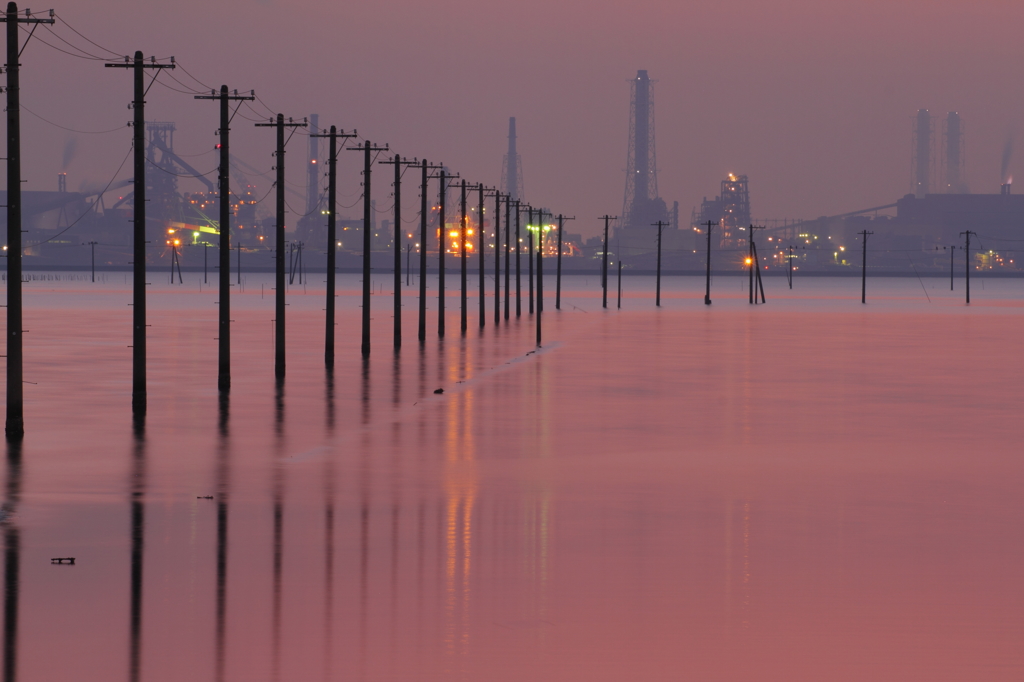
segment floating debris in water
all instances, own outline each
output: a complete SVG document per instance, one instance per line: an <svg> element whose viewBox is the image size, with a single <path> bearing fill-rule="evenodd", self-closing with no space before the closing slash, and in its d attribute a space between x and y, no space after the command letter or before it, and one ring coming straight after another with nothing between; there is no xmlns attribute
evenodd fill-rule
<svg viewBox="0 0 1024 682"><path fill-rule="evenodd" d="M55 558L51 558L51 564L66 565L75 565L75 557L59 557Z"/></svg>

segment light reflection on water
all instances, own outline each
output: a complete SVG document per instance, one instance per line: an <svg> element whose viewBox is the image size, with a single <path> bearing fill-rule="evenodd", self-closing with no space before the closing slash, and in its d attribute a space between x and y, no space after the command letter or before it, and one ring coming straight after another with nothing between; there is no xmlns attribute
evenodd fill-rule
<svg viewBox="0 0 1024 682"><path fill-rule="evenodd" d="M358 297L353 277L340 289L337 368L323 369L322 292L290 292L288 377L278 386L272 377L271 297L261 298L254 274L234 301L234 389L226 401L216 393L216 295L160 285L151 296L150 409L145 425L130 420L130 325L123 287L26 290L26 441L8 449L2 522L5 554L4 663L6 679L254 680L793 679L1020 679L1024 592L1016 577L1021 526L1019 431L1023 286L1014 280L988 281L969 310L948 289L927 301L917 280L869 282L869 307L859 304L859 281L798 281L793 293L766 279L769 305L753 309L731 278L718 278L714 306L706 309L700 279L666 281L663 310L653 310L650 280L626 278L624 310L601 311L599 293L580 276L566 286L561 314L545 306L546 348L535 354L529 316L460 337L453 305L446 339L436 338L431 316L425 348L408 334L400 354L392 352L388 296L374 299L374 352L365 363L358 354ZM403 328L414 331L416 308L408 297ZM55 556L76 556L75 567L50 565Z"/></svg>

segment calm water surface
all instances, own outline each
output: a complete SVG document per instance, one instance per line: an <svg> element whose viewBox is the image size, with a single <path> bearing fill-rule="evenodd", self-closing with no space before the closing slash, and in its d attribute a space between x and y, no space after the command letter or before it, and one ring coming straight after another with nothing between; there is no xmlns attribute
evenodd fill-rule
<svg viewBox="0 0 1024 682"><path fill-rule="evenodd" d="M2 527L5 551L4 666L11 680L588 680L1020 680L1024 674L1024 562L1021 436L1024 280L973 281L971 307L963 306L963 281L869 280L869 306L860 305L859 279L798 279L792 293L778 277L765 280L768 306L748 306L742 278L716 277L712 307L704 307L702 279L668 279L662 309L653 308L653 278L626 278L622 309L601 310L598 278L570 277L561 313L554 310L554 279L546 281L545 345L537 352L529 315L495 329L489 297L487 325L480 333L475 296L470 298L470 334L460 337L457 294L448 300L447 339L436 337L436 299L430 298L427 344L416 343L415 285L405 290L404 348L392 352L390 274L375 276L373 354L366 364L359 358L358 278L341 277L336 370L323 370L323 276L289 287L287 379L274 383L271 276L248 275L233 297L233 389L227 402L216 395L216 293L191 272L179 287L151 275L149 413L143 425L130 415L130 293L122 273L106 273L99 282L36 281L26 284L26 440L5 458ZM51 557L76 556L75 566L51 565Z"/></svg>

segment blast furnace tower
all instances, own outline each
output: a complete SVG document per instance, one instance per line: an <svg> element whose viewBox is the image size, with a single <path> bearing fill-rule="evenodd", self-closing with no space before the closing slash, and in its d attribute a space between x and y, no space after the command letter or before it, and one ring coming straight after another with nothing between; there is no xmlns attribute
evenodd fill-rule
<svg viewBox="0 0 1024 682"><path fill-rule="evenodd" d="M930 171L932 160L932 124L930 114L927 109L920 109L916 116L914 125L913 136L914 143L913 147L912 166L913 183L912 190L916 198L922 198L931 191L930 182Z"/></svg>

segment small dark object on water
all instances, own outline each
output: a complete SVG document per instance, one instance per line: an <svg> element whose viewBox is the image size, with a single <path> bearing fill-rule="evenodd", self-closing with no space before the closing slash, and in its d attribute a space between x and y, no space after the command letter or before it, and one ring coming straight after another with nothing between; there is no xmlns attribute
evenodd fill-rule
<svg viewBox="0 0 1024 682"><path fill-rule="evenodd" d="M197 496L197 499L205 499L210 500L214 499L214 496L210 495L206 495L208 496Z"/></svg>
<svg viewBox="0 0 1024 682"><path fill-rule="evenodd" d="M75 565L75 557L58 557L51 559L51 564L64 564Z"/></svg>
<svg viewBox="0 0 1024 682"><path fill-rule="evenodd" d="M444 393L444 389L443 388L439 388L434 390L434 394L442 394Z"/></svg>

